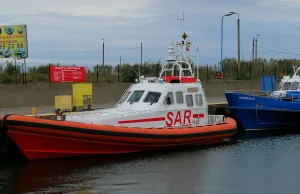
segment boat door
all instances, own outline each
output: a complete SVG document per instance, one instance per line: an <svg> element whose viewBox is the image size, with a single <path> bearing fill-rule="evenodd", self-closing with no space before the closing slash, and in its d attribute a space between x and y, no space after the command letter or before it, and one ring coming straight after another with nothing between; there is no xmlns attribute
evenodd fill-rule
<svg viewBox="0 0 300 194"><path fill-rule="evenodd" d="M203 95L199 93L185 93L180 90L176 91L170 91L166 94L161 111L164 112L166 121L165 122L165 127L187 126L206 125L207 123L207 110L205 98L203 98Z"/></svg>
<svg viewBox="0 0 300 194"><path fill-rule="evenodd" d="M188 108L192 110L192 120L193 126L200 126L207 125L208 123L208 111L206 99L204 95L203 94L201 87L197 86L199 87L192 87L188 88L188 92L185 97L186 99L186 104Z"/></svg>

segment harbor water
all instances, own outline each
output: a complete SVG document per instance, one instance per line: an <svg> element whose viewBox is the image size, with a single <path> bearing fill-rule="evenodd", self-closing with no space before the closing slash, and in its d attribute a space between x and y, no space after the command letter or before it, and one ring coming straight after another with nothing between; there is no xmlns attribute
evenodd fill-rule
<svg viewBox="0 0 300 194"><path fill-rule="evenodd" d="M291 132L287 133L279 132L252 132L232 139L221 144L212 146L184 148L175 150L130 154L106 157L82 157L78 158L29 162L14 158L1 158L0 164L0 193L86 193L125 194L133 193L144 194L148 193L163 194L187 194L191 193L212 194L228 194L239 193L248 194L270 193L275 194L290 193L288 194L299 193L300 186L299 182L300 176L300 133Z"/></svg>

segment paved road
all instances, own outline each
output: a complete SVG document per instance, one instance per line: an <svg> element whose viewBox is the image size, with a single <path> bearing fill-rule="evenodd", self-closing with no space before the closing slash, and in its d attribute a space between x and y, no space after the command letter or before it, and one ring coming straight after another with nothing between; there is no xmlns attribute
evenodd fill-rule
<svg viewBox="0 0 300 194"><path fill-rule="evenodd" d="M0 111L0 115L9 114L31 114L31 108L33 107L14 107L12 108L1 108ZM36 109L36 113L38 114L49 113L54 113L55 107L54 109L54 105L52 106L38 106L34 107ZM226 102L226 101L225 97L211 97L207 99L209 103ZM114 106L116 104L95 104L94 103L93 108L109 108Z"/></svg>

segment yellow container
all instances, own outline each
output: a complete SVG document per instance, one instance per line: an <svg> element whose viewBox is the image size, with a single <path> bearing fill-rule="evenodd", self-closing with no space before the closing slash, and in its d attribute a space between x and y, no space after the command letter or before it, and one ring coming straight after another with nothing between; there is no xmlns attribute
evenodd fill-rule
<svg viewBox="0 0 300 194"><path fill-rule="evenodd" d="M72 110L73 106L72 108L72 96L70 95L57 95L59 96L55 96L55 109L68 110Z"/></svg>
<svg viewBox="0 0 300 194"><path fill-rule="evenodd" d="M73 105L75 107L81 107L83 106L83 102L84 100L88 100L88 96L91 97L92 97L92 83L75 83L72 85L72 89ZM92 98L91 101L92 103Z"/></svg>

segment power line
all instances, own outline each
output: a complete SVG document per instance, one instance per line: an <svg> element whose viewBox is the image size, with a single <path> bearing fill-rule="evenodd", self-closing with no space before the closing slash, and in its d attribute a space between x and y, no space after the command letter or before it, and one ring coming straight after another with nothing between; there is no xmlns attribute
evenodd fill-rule
<svg viewBox="0 0 300 194"><path fill-rule="evenodd" d="M271 49L260 46L257 45L257 47L267 50L274 52L283 54L296 55L300 55L300 54L294 53L290 53L286 52L278 51Z"/></svg>

